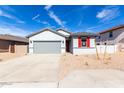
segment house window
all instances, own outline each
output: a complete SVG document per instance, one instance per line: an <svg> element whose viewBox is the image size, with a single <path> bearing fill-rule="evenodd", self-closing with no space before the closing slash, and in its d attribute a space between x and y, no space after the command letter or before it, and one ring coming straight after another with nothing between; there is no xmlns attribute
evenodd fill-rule
<svg viewBox="0 0 124 93"><path fill-rule="evenodd" d="M100 43L95 44L98 45L100 45Z"/></svg>
<svg viewBox="0 0 124 93"><path fill-rule="evenodd" d="M113 32L109 32L109 36L110 38L113 37Z"/></svg>
<svg viewBox="0 0 124 93"><path fill-rule="evenodd" d="M86 47L86 39L82 39L82 47Z"/></svg>
<svg viewBox="0 0 124 93"><path fill-rule="evenodd" d="M99 39L102 37L98 36L98 40Z"/></svg>
<svg viewBox="0 0 124 93"><path fill-rule="evenodd" d="M83 47L90 47L90 38L86 37L78 37L78 48Z"/></svg>

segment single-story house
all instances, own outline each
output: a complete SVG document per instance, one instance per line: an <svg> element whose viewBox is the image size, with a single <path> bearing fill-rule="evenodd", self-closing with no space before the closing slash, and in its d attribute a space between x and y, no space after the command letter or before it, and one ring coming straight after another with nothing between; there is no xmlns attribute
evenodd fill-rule
<svg viewBox="0 0 124 93"><path fill-rule="evenodd" d="M5 34L0 34L0 53L13 53L26 54L27 53L28 39L23 37L16 36Z"/></svg>
<svg viewBox="0 0 124 93"><path fill-rule="evenodd" d="M96 39L97 45L116 45L117 47L117 51L124 51L124 25L118 25L120 26L113 27L107 30L99 32L98 35L98 37Z"/></svg>
<svg viewBox="0 0 124 93"><path fill-rule="evenodd" d="M55 31L53 31L50 29L46 29L42 30L38 32L36 32L26 37L29 38L29 53L32 54L54 53L61 53L59 54L63 53L70 52L74 54L84 54L95 53L95 38L96 34L93 33L83 32L72 33L62 29L59 29Z"/></svg>

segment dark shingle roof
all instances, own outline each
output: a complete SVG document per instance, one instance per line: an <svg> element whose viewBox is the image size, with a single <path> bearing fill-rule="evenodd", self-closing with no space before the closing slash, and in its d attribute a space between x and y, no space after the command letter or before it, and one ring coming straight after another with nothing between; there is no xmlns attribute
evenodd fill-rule
<svg viewBox="0 0 124 93"><path fill-rule="evenodd" d="M0 39L3 40L13 41L22 42L28 43L28 39L24 37L17 36L6 34L0 34Z"/></svg>
<svg viewBox="0 0 124 93"><path fill-rule="evenodd" d="M98 35L94 33L84 32L75 32L77 33L73 33L72 36L93 36L93 37Z"/></svg>

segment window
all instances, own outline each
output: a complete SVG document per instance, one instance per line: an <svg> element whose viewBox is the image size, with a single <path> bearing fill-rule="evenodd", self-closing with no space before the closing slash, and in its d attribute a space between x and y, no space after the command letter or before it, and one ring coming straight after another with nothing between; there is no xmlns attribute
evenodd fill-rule
<svg viewBox="0 0 124 93"><path fill-rule="evenodd" d="M110 38L113 37L113 32L109 32L109 36Z"/></svg>
<svg viewBox="0 0 124 93"><path fill-rule="evenodd" d="M97 43L97 45L100 45L100 43Z"/></svg>
<svg viewBox="0 0 124 93"><path fill-rule="evenodd" d="M99 39L102 37L98 36L98 40Z"/></svg>
<svg viewBox="0 0 124 93"><path fill-rule="evenodd" d="M82 47L86 47L86 39L82 39Z"/></svg>
<svg viewBox="0 0 124 93"><path fill-rule="evenodd" d="M90 38L88 37L78 37L78 45L79 49L81 47L90 47Z"/></svg>

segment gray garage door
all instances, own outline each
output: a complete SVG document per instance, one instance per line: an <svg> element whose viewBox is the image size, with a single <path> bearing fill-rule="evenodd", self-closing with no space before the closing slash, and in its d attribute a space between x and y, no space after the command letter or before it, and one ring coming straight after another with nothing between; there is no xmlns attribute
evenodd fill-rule
<svg viewBox="0 0 124 93"><path fill-rule="evenodd" d="M45 53L61 53L61 42L59 41L34 41L34 53L38 54L42 53L40 54Z"/></svg>

